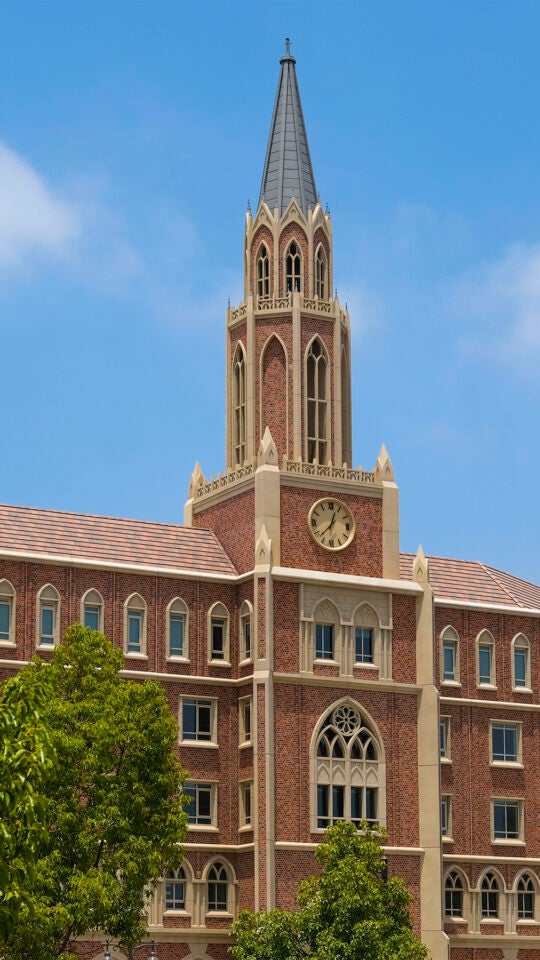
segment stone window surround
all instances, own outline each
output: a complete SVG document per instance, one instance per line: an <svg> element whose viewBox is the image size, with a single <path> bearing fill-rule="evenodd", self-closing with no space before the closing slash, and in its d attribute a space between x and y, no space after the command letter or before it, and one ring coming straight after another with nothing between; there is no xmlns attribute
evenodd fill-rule
<svg viewBox="0 0 540 960"><path fill-rule="evenodd" d="M42 649L52 649L58 645L60 638L60 616L61 606L60 595L58 591L52 584L48 583L38 590L36 601L36 645ZM50 644L41 644L41 619L42 609L50 606L53 610L53 642Z"/></svg>
<svg viewBox="0 0 540 960"><path fill-rule="evenodd" d="M178 596L171 600L167 606L166 613L166 657L168 661L181 662L189 662L189 615L188 606L182 598ZM184 620L183 631L183 650L182 655L174 654L170 654L170 629L171 615L183 616Z"/></svg>
<svg viewBox="0 0 540 960"><path fill-rule="evenodd" d="M9 621L8 640L0 640L0 646L5 647L14 647L16 644L16 635L15 631L16 619L16 592L11 582L3 578L0 582L0 602L7 603L9 608Z"/></svg>

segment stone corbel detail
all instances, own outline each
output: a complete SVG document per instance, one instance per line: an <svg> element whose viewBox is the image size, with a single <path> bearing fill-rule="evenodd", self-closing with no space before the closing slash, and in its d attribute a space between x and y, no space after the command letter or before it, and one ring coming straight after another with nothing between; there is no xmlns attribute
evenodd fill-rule
<svg viewBox="0 0 540 960"><path fill-rule="evenodd" d="M188 527L193 527L193 504L199 489L207 482L202 472L199 462L197 461L190 479L188 491L188 498L184 508L184 525Z"/></svg>
<svg viewBox="0 0 540 960"><path fill-rule="evenodd" d="M255 566L258 567L263 566L266 568L271 568L273 564L273 559L272 542L268 535L265 525L263 524L259 537L256 544L255 553Z"/></svg>

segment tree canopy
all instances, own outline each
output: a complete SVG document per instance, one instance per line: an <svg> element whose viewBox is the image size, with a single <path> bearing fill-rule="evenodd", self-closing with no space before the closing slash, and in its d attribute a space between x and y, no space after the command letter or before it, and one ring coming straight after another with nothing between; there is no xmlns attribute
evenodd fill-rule
<svg viewBox="0 0 540 960"><path fill-rule="evenodd" d="M299 910L295 913L277 909L266 913L241 912L233 927L232 933L236 941L229 951L234 960L427 960L428 954L424 945L414 936L408 907L412 899L403 880L395 877L387 879L380 842L386 837L384 831L363 823L361 833L350 823L340 822L327 829L324 842L318 846L315 855L321 867L321 875L306 879L300 884L297 898Z"/></svg>
<svg viewBox="0 0 540 960"><path fill-rule="evenodd" d="M164 691L157 683L127 681L119 675L124 655L99 633L75 624L47 663L38 657L13 680L6 682L6 696L16 682L22 690L40 689L44 698L42 720L57 758L44 773L42 789L46 799L47 846L35 859L31 887L23 901L3 954L9 960L50 960L70 952L75 938L96 929L129 947L141 939L146 929L144 906L160 877L181 862L187 820L181 788L185 776L174 752L178 733Z"/></svg>

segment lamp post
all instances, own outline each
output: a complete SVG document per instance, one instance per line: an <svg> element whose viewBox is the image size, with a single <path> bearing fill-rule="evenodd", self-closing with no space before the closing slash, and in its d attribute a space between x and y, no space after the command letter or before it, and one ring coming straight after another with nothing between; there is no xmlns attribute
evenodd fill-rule
<svg viewBox="0 0 540 960"><path fill-rule="evenodd" d="M155 942L153 939L148 943L142 943L129 949L129 957L136 951L141 949L150 947L150 952L148 960L159 960L156 950ZM107 938L104 949L103 960L112 960L110 950L110 942ZM115 945L120 947L120 944Z"/></svg>

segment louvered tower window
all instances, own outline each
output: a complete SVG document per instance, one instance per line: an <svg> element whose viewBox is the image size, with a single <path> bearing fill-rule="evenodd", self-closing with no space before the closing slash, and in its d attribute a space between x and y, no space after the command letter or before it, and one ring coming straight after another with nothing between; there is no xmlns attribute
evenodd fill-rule
<svg viewBox="0 0 540 960"><path fill-rule="evenodd" d="M326 278L326 257L322 245L320 245L317 250L315 266L316 268L316 294L319 299L325 300L327 295L326 290L327 281Z"/></svg>
<svg viewBox="0 0 540 960"><path fill-rule="evenodd" d="M269 285L269 262L268 251L265 245L263 243L259 250L257 261L257 292L259 298L265 298L269 297L270 288Z"/></svg>
<svg viewBox="0 0 540 960"><path fill-rule="evenodd" d="M243 465L246 457L246 401L245 378L245 360L244 351L239 343L234 356L233 370L234 412L234 451L235 463L239 465Z"/></svg>
<svg viewBox="0 0 540 960"><path fill-rule="evenodd" d="M327 361L320 341L315 339L309 349L307 358L307 462L327 463Z"/></svg>
<svg viewBox="0 0 540 960"><path fill-rule="evenodd" d="M294 240L289 246L286 258L286 293L294 291L299 293L301 286L301 259L298 246Z"/></svg>

